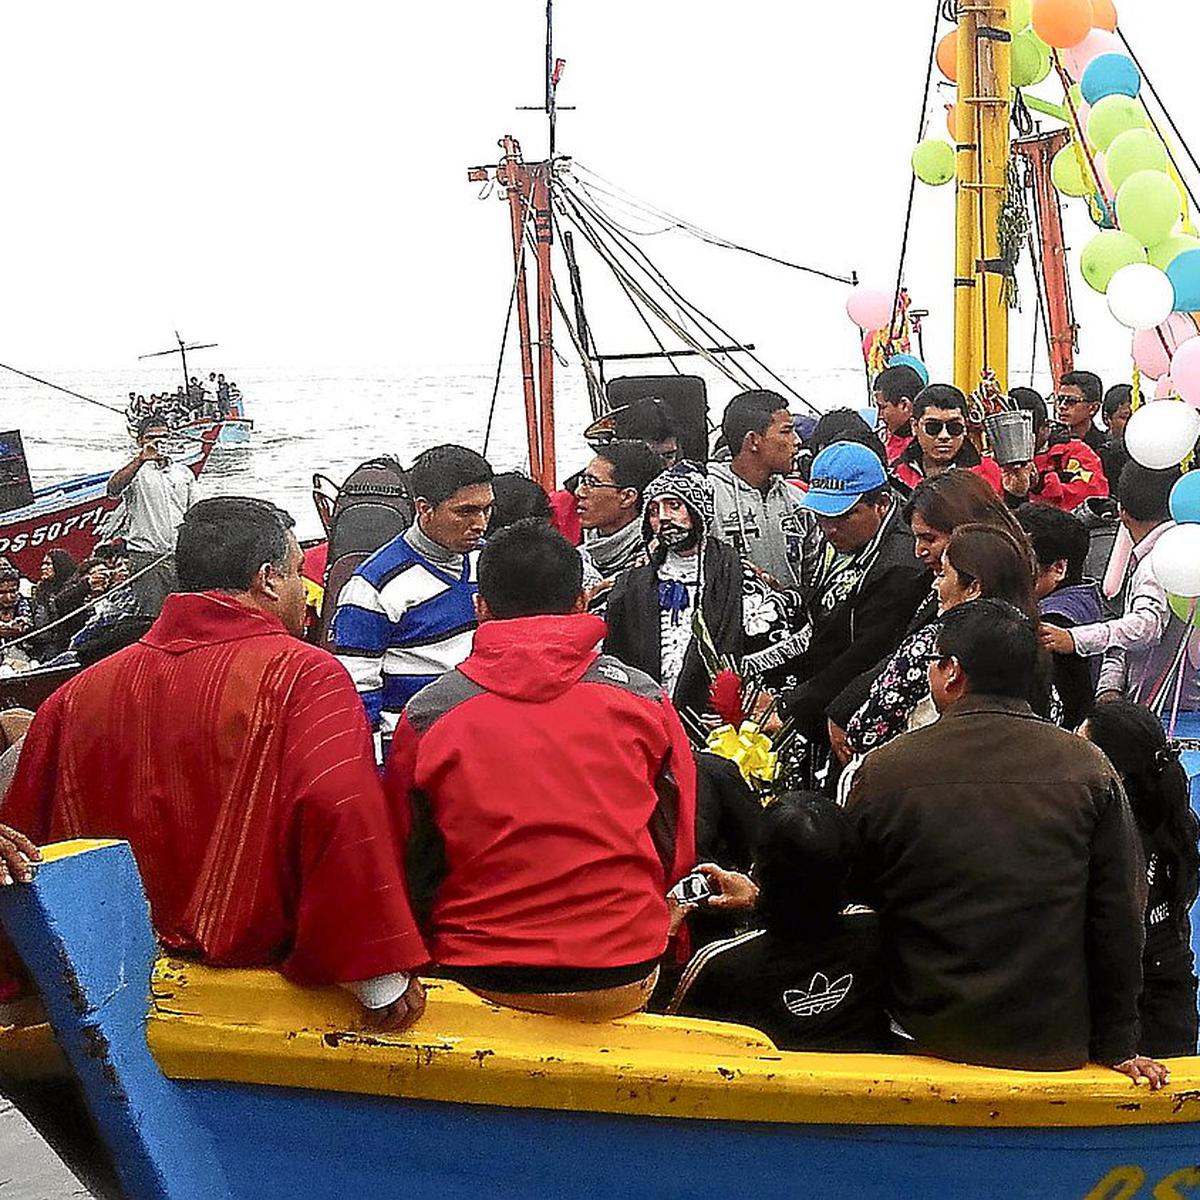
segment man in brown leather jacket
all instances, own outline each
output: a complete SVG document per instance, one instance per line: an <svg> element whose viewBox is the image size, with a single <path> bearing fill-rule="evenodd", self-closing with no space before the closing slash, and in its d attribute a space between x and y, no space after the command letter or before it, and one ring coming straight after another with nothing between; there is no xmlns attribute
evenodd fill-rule
<svg viewBox="0 0 1200 1200"><path fill-rule="evenodd" d="M896 1047L955 1060L1008 1068L1057 1070L1098 1062L1161 1087L1166 1069L1137 1055L1145 873L1134 820L1116 773L1096 747L1036 717L1024 699L1032 673L1039 669L1036 631L1024 615L999 600L979 600L948 612L930 673L931 692L942 716L936 724L899 738L866 757L849 790L847 805L863 840L858 892L880 912Z"/></svg>

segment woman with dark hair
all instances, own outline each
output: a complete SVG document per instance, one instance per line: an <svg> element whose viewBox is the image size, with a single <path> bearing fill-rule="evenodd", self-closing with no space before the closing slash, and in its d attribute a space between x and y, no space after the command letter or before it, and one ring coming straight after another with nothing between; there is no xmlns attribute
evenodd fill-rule
<svg viewBox="0 0 1200 1200"><path fill-rule="evenodd" d="M1200 823L1189 805L1189 780L1157 717L1148 709L1124 700L1098 705L1082 724L1079 732L1107 755L1123 782L1142 839L1149 887L1145 919L1146 942L1143 957L1143 989L1139 1001L1142 1052L1153 1057L1186 1056L1196 1053L1198 1028L1196 979L1191 944L1190 910L1200 890Z"/></svg>
<svg viewBox="0 0 1200 1200"><path fill-rule="evenodd" d="M61 549L52 549L45 556L41 565L39 582L35 585L32 596L33 622L34 631L41 630L71 612L73 605L63 606L60 600L70 597L69 587L77 577L78 565L68 551ZM79 626L68 627L64 624L32 640L31 649L34 658L43 662L60 653Z"/></svg>
<svg viewBox="0 0 1200 1200"><path fill-rule="evenodd" d="M1036 623L1037 605L1034 593L1032 555L1027 539L993 524L973 523L957 527L946 546L935 583L939 617L958 605L982 598L1004 599ZM865 754L909 729L930 723L936 718L929 691L927 664L937 647L942 622L936 618L902 642L872 686L867 701L846 726L846 740L853 753Z"/></svg>

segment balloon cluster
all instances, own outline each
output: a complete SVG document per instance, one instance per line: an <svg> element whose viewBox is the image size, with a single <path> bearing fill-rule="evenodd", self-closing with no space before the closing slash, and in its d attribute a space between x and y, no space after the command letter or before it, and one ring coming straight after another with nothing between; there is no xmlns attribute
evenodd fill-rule
<svg viewBox="0 0 1200 1200"><path fill-rule="evenodd" d="M1182 620L1200 625L1200 505L1200 471L1191 471L1180 478L1173 488L1170 498L1170 512L1177 525L1160 536L1155 552L1156 573L1167 591L1171 607Z"/></svg>

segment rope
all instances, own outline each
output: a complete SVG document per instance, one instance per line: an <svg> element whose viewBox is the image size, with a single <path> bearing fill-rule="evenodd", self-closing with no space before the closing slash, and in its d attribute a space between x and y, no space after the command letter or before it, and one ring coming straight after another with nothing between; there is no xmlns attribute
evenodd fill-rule
<svg viewBox="0 0 1200 1200"><path fill-rule="evenodd" d="M137 580L154 569L173 556L174 551L165 553L135 573L130 575L122 584L112 590L85 602L76 609L50 623L6 643L0 648L0 662L6 656L8 651L26 642L31 641L42 636L47 632L73 619L81 613L89 611L116 592L129 587Z"/></svg>
<svg viewBox="0 0 1200 1200"><path fill-rule="evenodd" d="M125 417L125 410L74 391L28 373L6 364L0 363L0 369L6 370L14 374L81 400L85 402L118 414Z"/></svg>
<svg viewBox="0 0 1200 1200"><path fill-rule="evenodd" d="M603 395L604 390L594 371L587 351L562 299L556 280L552 277L552 296L577 352L584 370L597 394ZM560 230L559 223L552 207L550 216L555 230Z"/></svg>
<svg viewBox="0 0 1200 1200"><path fill-rule="evenodd" d="M914 171L911 175L894 293L893 308L888 328L888 338L889 348L896 335L896 321L900 306L899 299L907 253L916 192L917 178ZM933 26L930 44L915 145L921 141L927 127L930 89L936 57L939 24L941 15L939 6L935 4Z"/></svg>

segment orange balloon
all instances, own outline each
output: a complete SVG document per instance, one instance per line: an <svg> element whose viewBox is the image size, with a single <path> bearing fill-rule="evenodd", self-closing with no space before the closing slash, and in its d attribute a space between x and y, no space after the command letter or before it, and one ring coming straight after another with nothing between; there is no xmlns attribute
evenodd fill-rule
<svg viewBox="0 0 1200 1200"><path fill-rule="evenodd" d="M939 41L936 52L936 58L937 64L943 75L952 82L957 82L957 30L952 30Z"/></svg>
<svg viewBox="0 0 1200 1200"><path fill-rule="evenodd" d="M956 142L958 137L957 122L957 104L945 104L946 114L946 123L951 139Z"/></svg>
<svg viewBox="0 0 1200 1200"><path fill-rule="evenodd" d="M1049 46L1060 49L1070 49L1083 40L1092 28L1093 16L1092 0L1033 0L1032 23L1034 31Z"/></svg>
<svg viewBox="0 0 1200 1200"><path fill-rule="evenodd" d="M1093 26L1113 32L1117 30L1118 16L1113 0L1092 0L1093 12Z"/></svg>

